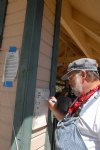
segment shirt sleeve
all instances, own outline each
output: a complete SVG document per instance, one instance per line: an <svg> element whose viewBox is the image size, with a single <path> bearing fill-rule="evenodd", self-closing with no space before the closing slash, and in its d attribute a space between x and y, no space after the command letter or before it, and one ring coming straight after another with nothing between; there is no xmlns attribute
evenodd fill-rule
<svg viewBox="0 0 100 150"><path fill-rule="evenodd" d="M100 98L99 96L99 100L96 113L95 121L94 126L95 132L96 132L99 139L100 141Z"/></svg>

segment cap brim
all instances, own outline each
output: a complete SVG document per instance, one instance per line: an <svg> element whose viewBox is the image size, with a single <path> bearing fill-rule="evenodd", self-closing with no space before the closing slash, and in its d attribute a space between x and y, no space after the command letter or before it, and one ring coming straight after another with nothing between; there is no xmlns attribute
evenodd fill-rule
<svg viewBox="0 0 100 150"><path fill-rule="evenodd" d="M73 68L69 70L66 74L61 77L61 80L68 80L68 74L72 72L73 71L77 71L82 69L80 69Z"/></svg>
<svg viewBox="0 0 100 150"><path fill-rule="evenodd" d="M79 68L75 69L77 68L69 70L66 74L61 77L61 80L65 81L63 80L68 80L68 74L72 72L73 71L78 71L83 69L81 68L82 69ZM96 69L92 68L94 69L86 69L84 70L94 71L98 71L96 67Z"/></svg>
<svg viewBox="0 0 100 150"><path fill-rule="evenodd" d="M68 80L68 74L74 70L71 70L69 71L61 77L61 80L65 81L63 80Z"/></svg>
<svg viewBox="0 0 100 150"><path fill-rule="evenodd" d="M61 80L68 80L68 74L72 72L73 71L78 71L83 69L77 69L79 68L75 69L77 68L73 68L69 70L66 74L61 77Z"/></svg>

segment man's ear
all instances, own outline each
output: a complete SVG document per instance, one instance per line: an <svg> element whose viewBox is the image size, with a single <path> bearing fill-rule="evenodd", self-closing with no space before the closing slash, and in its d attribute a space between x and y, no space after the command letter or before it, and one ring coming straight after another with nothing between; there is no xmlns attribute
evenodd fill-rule
<svg viewBox="0 0 100 150"><path fill-rule="evenodd" d="M86 79L87 76L86 71L87 70L82 70L81 73L82 78L85 79Z"/></svg>

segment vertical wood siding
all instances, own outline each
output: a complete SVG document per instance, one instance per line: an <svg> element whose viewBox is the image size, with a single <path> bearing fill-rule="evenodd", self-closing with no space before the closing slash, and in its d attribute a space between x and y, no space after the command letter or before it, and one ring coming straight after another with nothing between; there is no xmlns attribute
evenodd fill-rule
<svg viewBox="0 0 100 150"><path fill-rule="evenodd" d="M44 3L44 9L42 25L41 40L40 44L40 48L38 64L37 75L36 88L49 88L50 76L51 64L52 50L53 42L54 28L55 14L56 0L45 0ZM35 131L34 129L33 132L31 142L31 150L44 150L45 148L45 141L46 131L46 127L43 128L45 129L38 129Z"/></svg>
<svg viewBox="0 0 100 150"><path fill-rule="evenodd" d="M52 52L53 40L54 28L55 10L55 5L52 1L48 0L48 1L49 2L45 1L44 10L43 18L42 29L41 38L40 47L40 51L38 64L37 79L37 83L36 87L42 87L42 88L49 88L50 76L51 62ZM52 10L51 12L51 7L50 3L51 4L53 5ZM42 86L41 83L41 82L44 83L43 82L45 83L44 86ZM47 82L48 83L48 87L45 87L45 86L46 83L47 86ZM40 86L39 86L39 82L40 82Z"/></svg>
<svg viewBox="0 0 100 150"><path fill-rule="evenodd" d="M56 0L45 0L44 11L42 26L40 49L38 65L37 79L36 86L38 88L49 88L50 76L51 63L52 51L53 40L54 28L55 12ZM7 13L5 23L2 45L0 55L0 79L2 80L3 65L5 56L5 54L8 50L10 45L11 46L16 46L19 50L21 47L22 43L22 39L24 24L27 0L9 0L8 3ZM12 132L12 122L14 110L15 100L16 89L17 79L14 83L14 84L13 88L6 88L2 86L2 82L0 82L0 149L4 150L8 150L10 149L10 145ZM32 134L31 146L31 150L44 150L45 148L45 139L46 127L43 128L45 129L38 129L35 134ZM35 132L34 130L33 133Z"/></svg>
<svg viewBox="0 0 100 150"><path fill-rule="evenodd" d="M27 0L8 0L8 5L6 18L5 22L3 38L1 50L0 55L0 150L10 150L11 139L12 131L12 125L14 109L15 104L15 100L16 90L17 80L15 80L13 88L9 88L3 87L2 81L3 67L5 56L5 55L8 50L10 46L15 46L19 49L21 48L23 31L24 25L25 14L26 8Z"/></svg>

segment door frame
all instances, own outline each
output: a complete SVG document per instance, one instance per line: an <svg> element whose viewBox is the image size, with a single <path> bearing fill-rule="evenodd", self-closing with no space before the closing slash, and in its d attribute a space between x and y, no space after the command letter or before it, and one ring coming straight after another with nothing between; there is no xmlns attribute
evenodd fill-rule
<svg viewBox="0 0 100 150"><path fill-rule="evenodd" d="M50 91L50 96L54 96L56 91L55 87L56 85L56 79L57 69L58 53L58 44L59 40L60 24L61 12L62 4L62 0L56 0L56 8L55 17L54 32L53 44L52 53L51 71L50 78L50 87L49 85ZM49 150L54 150L54 132L53 128L54 130L53 123L53 114L49 109L48 116L48 125L46 135L46 148L44 149Z"/></svg>

